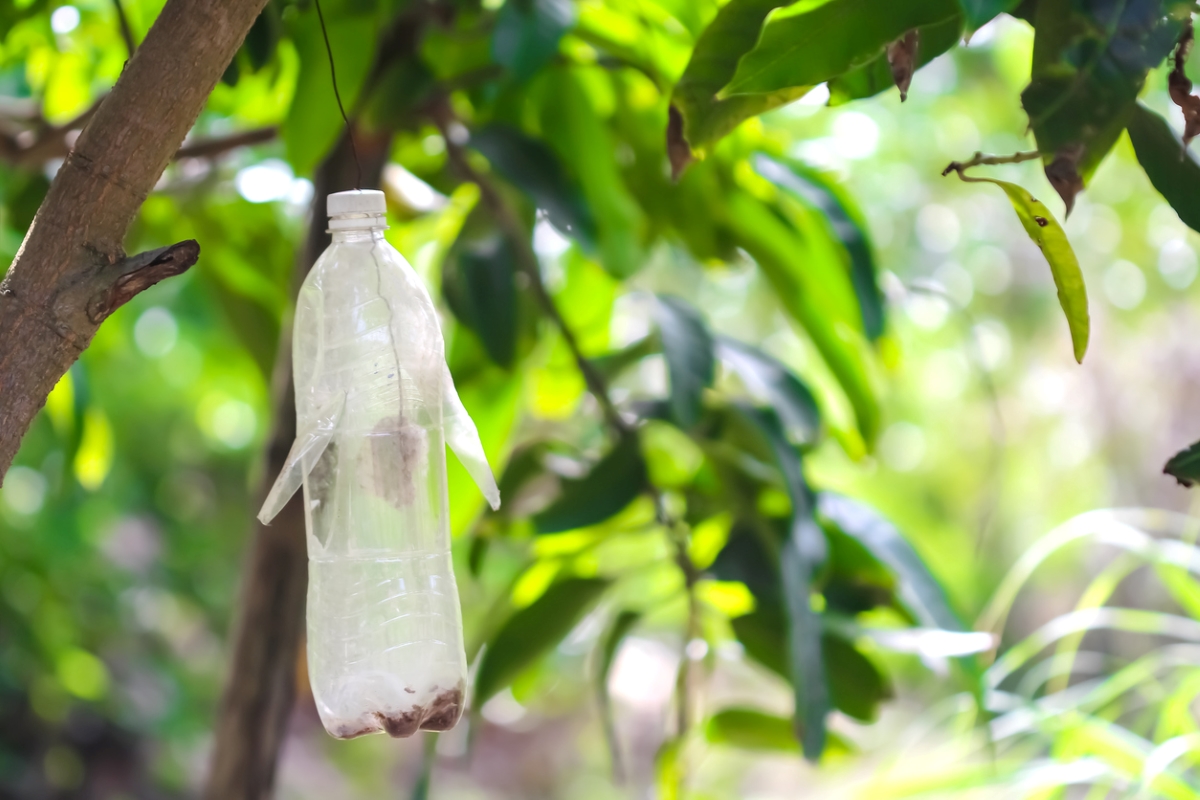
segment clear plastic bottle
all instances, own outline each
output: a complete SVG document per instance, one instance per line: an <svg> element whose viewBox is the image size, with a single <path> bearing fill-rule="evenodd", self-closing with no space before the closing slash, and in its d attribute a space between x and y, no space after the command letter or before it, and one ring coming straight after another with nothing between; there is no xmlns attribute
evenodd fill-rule
<svg viewBox="0 0 1200 800"><path fill-rule="evenodd" d="M445 361L443 340L434 306L419 277L383 236L385 203L382 191L332 193L327 201L333 244L320 256L300 290L295 316L293 362L297 412L297 440L259 516L267 523L303 484L310 569L307 610L308 670L317 707L327 732L342 739L379 731L403 738L420 729L445 730L454 726L462 712L466 675L460 607L450 554L445 447L449 443L494 508L499 506L499 494L474 425L459 400Z"/></svg>

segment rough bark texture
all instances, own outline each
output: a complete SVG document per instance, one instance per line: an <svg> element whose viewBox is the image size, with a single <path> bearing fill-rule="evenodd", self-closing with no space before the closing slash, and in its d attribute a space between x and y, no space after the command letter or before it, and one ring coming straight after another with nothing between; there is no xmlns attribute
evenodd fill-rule
<svg viewBox="0 0 1200 800"><path fill-rule="evenodd" d="M165 263L147 255L127 260L121 244L140 206L178 148L267 0L170 0L112 90L88 122L52 184L0 289L0 475L7 470L27 429L51 389L91 341L101 321L123 301L162 278L186 269L199 253L195 243L175 245Z"/></svg>
<svg viewBox="0 0 1200 800"><path fill-rule="evenodd" d="M232 640L232 656L215 731L215 746L205 798L209 800L260 800L272 795L277 760L294 699L296 660L303 627L307 576L307 559L302 494L298 492L267 527L255 522L250 552L245 563L241 595ZM314 175L314 195L308 234L297 262L293 296L316 259L330 243L326 230L325 196L330 193L355 188L357 171L348 140L345 136ZM259 497L264 497L284 464L295 435L295 406L291 367L291 325L284 332L274 372L275 424L267 449L265 472ZM367 136L360 134L355 137L366 186L377 186L391 145L389 135Z"/></svg>

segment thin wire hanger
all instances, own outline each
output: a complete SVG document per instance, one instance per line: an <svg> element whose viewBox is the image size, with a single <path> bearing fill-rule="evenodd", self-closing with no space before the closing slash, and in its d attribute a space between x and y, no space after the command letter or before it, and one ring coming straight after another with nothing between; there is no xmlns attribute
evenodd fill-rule
<svg viewBox="0 0 1200 800"><path fill-rule="evenodd" d="M356 190L362 191L362 166L354 140L353 132L338 89L334 58L324 18L319 0L314 0L328 58L333 90L338 107L344 122L345 134L349 142L355 163L357 173Z"/></svg>

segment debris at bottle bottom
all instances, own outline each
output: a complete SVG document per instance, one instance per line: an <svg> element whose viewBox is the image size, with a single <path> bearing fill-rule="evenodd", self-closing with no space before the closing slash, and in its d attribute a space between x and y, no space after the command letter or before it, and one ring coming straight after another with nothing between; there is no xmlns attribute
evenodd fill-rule
<svg viewBox="0 0 1200 800"><path fill-rule="evenodd" d="M438 693L427 706L414 706L404 711L376 711L365 713L351 724L342 725L330 732L336 739L350 739L383 731L394 738L408 738L419 730L446 731L454 727L461 715L465 688L461 685ZM415 691L407 688L411 694Z"/></svg>

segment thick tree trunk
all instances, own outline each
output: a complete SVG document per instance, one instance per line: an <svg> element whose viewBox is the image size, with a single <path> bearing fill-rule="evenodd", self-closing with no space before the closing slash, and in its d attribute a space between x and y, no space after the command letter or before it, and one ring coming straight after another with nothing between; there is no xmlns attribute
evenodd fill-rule
<svg viewBox="0 0 1200 800"><path fill-rule="evenodd" d="M52 184L0 289L0 476L8 469L26 430L52 388L90 342L102 321L116 308L150 285L190 267L200 250L194 241L127 259L121 244L135 215L197 118L211 92L267 0L170 0L112 90L86 126Z"/></svg>
<svg viewBox="0 0 1200 800"><path fill-rule="evenodd" d="M303 627L307 574L307 560L302 495L298 492L268 527L255 523L250 553L247 557L233 634L229 673L215 729L215 748L205 797L209 800L260 800L272 795L277 758L283 741L294 697L295 667ZM326 228L325 199L328 193L355 188L357 170L348 138L344 137L317 172L308 235L297 260L293 296L316 259L330 243ZM275 425L267 449L266 468L259 497L264 497L283 465L295 435L295 408L291 366L291 326L286 326L274 373ZM390 148L391 135L359 135L355 136L365 186L377 186Z"/></svg>

